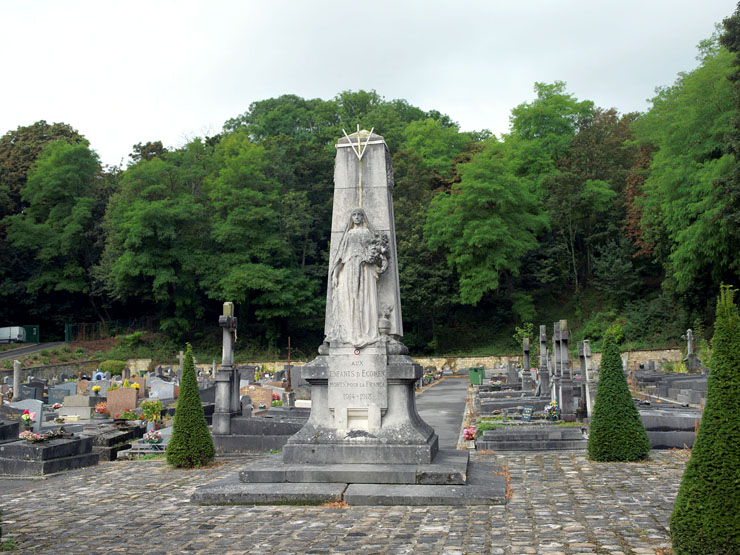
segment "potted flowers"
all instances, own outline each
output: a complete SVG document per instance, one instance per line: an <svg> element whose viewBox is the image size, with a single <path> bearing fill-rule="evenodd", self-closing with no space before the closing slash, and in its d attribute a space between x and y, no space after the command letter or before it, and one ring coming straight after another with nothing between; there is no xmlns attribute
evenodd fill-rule
<svg viewBox="0 0 740 555"><path fill-rule="evenodd" d="M95 405L94 412L94 418L98 419L107 418L109 414L107 402L100 402Z"/></svg>
<svg viewBox="0 0 740 555"><path fill-rule="evenodd" d="M37 415L36 412L30 412L27 408L21 416L21 422L25 430L30 430L33 426Z"/></svg>
<svg viewBox="0 0 740 555"><path fill-rule="evenodd" d="M156 430L152 430L144 434L143 439L145 443L152 444L157 444L162 443L163 439L160 431Z"/></svg>
<svg viewBox="0 0 740 555"><path fill-rule="evenodd" d="M273 393L272 397L271 406L274 407L278 407L283 405L283 401L281 399L280 395L277 393Z"/></svg>
<svg viewBox="0 0 740 555"><path fill-rule="evenodd" d="M467 449L475 449L476 447L475 441L476 437L476 430L475 425L470 425L470 427L464 428L463 433L463 438L465 442Z"/></svg>
<svg viewBox="0 0 740 555"><path fill-rule="evenodd" d="M545 419L551 421L555 421L559 419L560 414L560 410L558 406L557 401L553 400L545 408Z"/></svg>
<svg viewBox="0 0 740 555"><path fill-rule="evenodd" d="M52 409L55 410L59 410L61 407L62 409L63 404L59 403L55 403L52 405Z"/></svg>
<svg viewBox="0 0 740 555"><path fill-rule="evenodd" d="M151 400L143 401L140 406L143 419L147 421L147 429L151 431L157 429L161 414L164 409L163 403L159 399L155 400Z"/></svg>
<svg viewBox="0 0 740 555"><path fill-rule="evenodd" d="M95 396L99 395L99 393L101 390L101 386L97 385L96 385L91 388Z"/></svg>

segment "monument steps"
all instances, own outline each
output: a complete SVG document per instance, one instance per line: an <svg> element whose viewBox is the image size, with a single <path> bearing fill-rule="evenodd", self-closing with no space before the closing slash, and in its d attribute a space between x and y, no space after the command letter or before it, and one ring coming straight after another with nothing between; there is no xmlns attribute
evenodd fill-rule
<svg viewBox="0 0 740 555"><path fill-rule="evenodd" d="M468 467L468 455L467 451L443 450L438 452L433 463L425 465L413 464L284 464L280 455L269 457L258 463L253 464L239 473L240 481L246 483L278 483L282 482L301 483L337 483L366 484L407 484L462 485L466 483Z"/></svg>
<svg viewBox="0 0 740 555"><path fill-rule="evenodd" d="M586 449L587 441L581 428L573 427L562 427L537 425L529 427L521 426L484 431L482 437L477 443L477 449L487 451L530 451L553 450L573 450Z"/></svg>
<svg viewBox="0 0 740 555"><path fill-rule="evenodd" d="M465 484L414 484L309 482L247 483L240 481L239 476L231 475L225 479L196 489L191 498L191 503L202 505L246 505L319 504L343 501L352 506L389 506L400 505L417 506L440 505L460 506L479 505L502 505L507 502L505 473L499 465L476 461L469 464Z"/></svg>

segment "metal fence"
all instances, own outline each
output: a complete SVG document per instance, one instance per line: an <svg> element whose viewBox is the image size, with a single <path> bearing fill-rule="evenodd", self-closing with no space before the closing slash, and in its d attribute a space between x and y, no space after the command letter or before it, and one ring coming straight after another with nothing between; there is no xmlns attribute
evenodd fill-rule
<svg viewBox="0 0 740 555"><path fill-rule="evenodd" d="M65 324L65 342L87 341L103 339L114 336L131 333L135 331L152 331L158 328L158 321L153 315L125 320L113 320L101 322L83 323L75 323Z"/></svg>

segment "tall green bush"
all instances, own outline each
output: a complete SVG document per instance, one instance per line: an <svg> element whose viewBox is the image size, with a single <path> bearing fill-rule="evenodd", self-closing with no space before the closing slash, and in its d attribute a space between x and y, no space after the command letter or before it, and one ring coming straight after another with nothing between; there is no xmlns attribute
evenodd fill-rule
<svg viewBox="0 0 740 555"><path fill-rule="evenodd" d="M99 365L99 370L104 373L109 371L113 375L122 375L123 370L126 366L126 362L118 360L106 360Z"/></svg>
<svg viewBox="0 0 740 555"><path fill-rule="evenodd" d="M723 286L717 303L715 331L712 341L712 356L708 381L706 404L693 448L682 479L670 521L671 538L676 555L727 555L740 553L740 317L733 300L734 292L730 287Z"/></svg>
<svg viewBox="0 0 740 555"><path fill-rule="evenodd" d="M206 422L198 388L194 365L191 345L188 343L183 365L179 396L175 412L172 436L166 450L167 462L173 466L190 468L204 465L211 461L215 454L215 448Z"/></svg>
<svg viewBox="0 0 740 555"><path fill-rule="evenodd" d="M589 428L589 437L587 445L589 459L597 461L633 461L647 458L650 450L650 443L638 412L632 399L623 370L619 349L614 337L607 333L604 343L594 408Z"/></svg>

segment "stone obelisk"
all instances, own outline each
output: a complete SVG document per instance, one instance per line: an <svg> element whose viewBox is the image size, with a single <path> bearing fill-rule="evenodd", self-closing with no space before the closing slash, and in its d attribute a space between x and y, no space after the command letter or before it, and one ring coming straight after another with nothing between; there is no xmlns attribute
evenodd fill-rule
<svg viewBox="0 0 740 555"><path fill-rule="evenodd" d="M411 360L401 338L403 334L392 197L393 177L390 154L382 136L366 131L359 131L338 140L335 167L335 181L324 341L315 360L303 367L303 376L312 386L312 413L305 427L291 438L283 450L283 458L286 463L392 463L429 464L438 450L438 436L418 415L415 404L414 384L422 375L422 368Z"/></svg>

